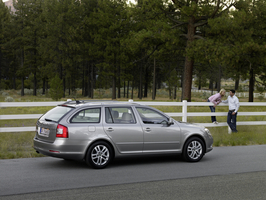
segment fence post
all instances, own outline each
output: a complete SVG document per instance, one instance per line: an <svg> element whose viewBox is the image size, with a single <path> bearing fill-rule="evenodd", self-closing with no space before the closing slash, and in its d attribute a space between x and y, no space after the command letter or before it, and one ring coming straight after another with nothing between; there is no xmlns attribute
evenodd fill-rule
<svg viewBox="0 0 266 200"><path fill-rule="evenodd" d="M182 111L182 122L187 122L187 100L183 100Z"/></svg>

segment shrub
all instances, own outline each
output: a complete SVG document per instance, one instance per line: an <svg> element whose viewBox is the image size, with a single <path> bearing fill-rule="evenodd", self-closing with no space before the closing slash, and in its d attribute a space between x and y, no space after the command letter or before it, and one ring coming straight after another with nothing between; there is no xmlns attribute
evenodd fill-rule
<svg viewBox="0 0 266 200"><path fill-rule="evenodd" d="M9 96L5 98L5 102L14 102L14 99L11 97Z"/></svg>
<svg viewBox="0 0 266 200"><path fill-rule="evenodd" d="M3 96L7 96L10 95L6 92L2 92L1 95Z"/></svg>

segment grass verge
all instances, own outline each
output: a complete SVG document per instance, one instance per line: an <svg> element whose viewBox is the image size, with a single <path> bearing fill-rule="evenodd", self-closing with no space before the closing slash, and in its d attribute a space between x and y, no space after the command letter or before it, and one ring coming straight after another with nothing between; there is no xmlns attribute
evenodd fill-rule
<svg viewBox="0 0 266 200"><path fill-rule="evenodd" d="M227 127L221 127L209 128L213 136L214 140L213 147L225 146L230 146L253 145L257 145L266 144L266 137L265 126L238 126L238 133L228 134L228 130ZM42 154L37 154L33 148L33 138L36 132L22 132L20 133L0 133L0 159L28 158L35 157L42 157Z"/></svg>
<svg viewBox="0 0 266 200"><path fill-rule="evenodd" d="M35 134L35 132L22 132L20 133L0 133L0 159L7 159L22 158L41 157L42 155L36 153L34 149L33 148L33 138Z"/></svg>
<svg viewBox="0 0 266 200"><path fill-rule="evenodd" d="M266 137L265 126L237 126L239 133L228 134L228 127L219 127L209 128L213 136L214 140L213 146L217 147L220 146L229 146L252 145L257 145L266 144ZM36 153L33 147L33 138L36 132L22 132L20 133L0 133L0 159L24 158L39 157L42 155ZM46 112L53 107L16 107L14 108L0 108L1 115L18 114L41 114ZM27 119L23 120L0 120L0 127L12 127L35 126L37 119ZM39 97L33 97L27 94L24 98L16 94L12 95L16 101L53 101L49 98ZM266 121L266 116L238 116L237 121ZM164 112L182 112L182 107L176 106L153 106ZM211 122L210 117L188 117L188 122L195 123L204 123ZM240 112L253 112L266 111L266 107L252 107L240 107ZM188 112L210 112L209 107L199 106L197 107L188 107ZM215 112L227 112L229 106L218 106ZM193 96L193 101L201 102L202 101L207 101L199 94ZM217 116L217 122L226 122L226 116ZM161 101L174 101L167 98L160 97L155 99ZM248 100L244 98L240 98L240 101L245 102ZM182 117L173 117L177 120L182 120ZM0 95L0 101L4 101L4 97ZM118 99L122 101L127 101L127 99ZM151 101L151 99L142 99L147 101ZM9 91L9 93L13 93L16 91Z"/></svg>

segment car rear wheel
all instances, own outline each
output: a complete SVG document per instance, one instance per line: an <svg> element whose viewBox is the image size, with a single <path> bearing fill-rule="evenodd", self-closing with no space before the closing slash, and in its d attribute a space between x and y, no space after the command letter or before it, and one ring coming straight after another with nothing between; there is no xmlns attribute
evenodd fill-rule
<svg viewBox="0 0 266 200"><path fill-rule="evenodd" d="M101 169L106 167L111 161L113 157L113 153L112 149L108 143L101 141L103 142L97 142L93 144L89 147L88 152L86 158L86 163L92 167L96 169Z"/></svg>
<svg viewBox="0 0 266 200"><path fill-rule="evenodd" d="M205 153L204 152L204 145L203 141L199 138L197 137L193 137L189 139L188 139L186 143L185 144L183 151L183 156L186 161L193 162L197 162L201 160Z"/></svg>

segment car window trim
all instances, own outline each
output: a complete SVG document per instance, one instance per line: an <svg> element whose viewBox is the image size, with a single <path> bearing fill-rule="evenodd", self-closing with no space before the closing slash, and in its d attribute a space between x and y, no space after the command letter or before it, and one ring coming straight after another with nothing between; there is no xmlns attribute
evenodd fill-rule
<svg viewBox="0 0 266 200"><path fill-rule="evenodd" d="M90 108L85 108L80 110L73 114L70 118L69 123L75 124L79 123L80 124L85 124L83 123L88 124L94 124L92 123L97 124L95 123L100 124L101 122L101 107L88 107ZM91 109L98 109L96 108L100 109L99 116L99 121L97 122L74 122L72 121L75 116L79 113L86 110Z"/></svg>
<svg viewBox="0 0 266 200"><path fill-rule="evenodd" d="M139 113L138 108L142 108L141 109L143 108L151 110L156 113L157 113L162 116L166 118L168 121L169 119L170 118L163 113L159 112L158 111L160 110L156 110L149 107L135 106L136 111L137 111L142 123L144 124L148 124L153 125L151 124L158 125L158 123L154 123L154 121L146 121L149 122L153 122L151 123L144 123L144 120L143 122L142 118L140 114L141 114L143 113Z"/></svg>
<svg viewBox="0 0 266 200"><path fill-rule="evenodd" d="M108 122L106 122L106 114L105 117L105 123L110 124L137 124L137 119L135 115L134 110L132 106L125 106L121 105L123 106L117 106L114 105L110 106L105 106L105 108L108 108L109 112L109 113L111 116L113 122L112 123ZM134 121L134 123L121 123L115 122L111 113L110 107L111 108L127 108L131 110Z"/></svg>

